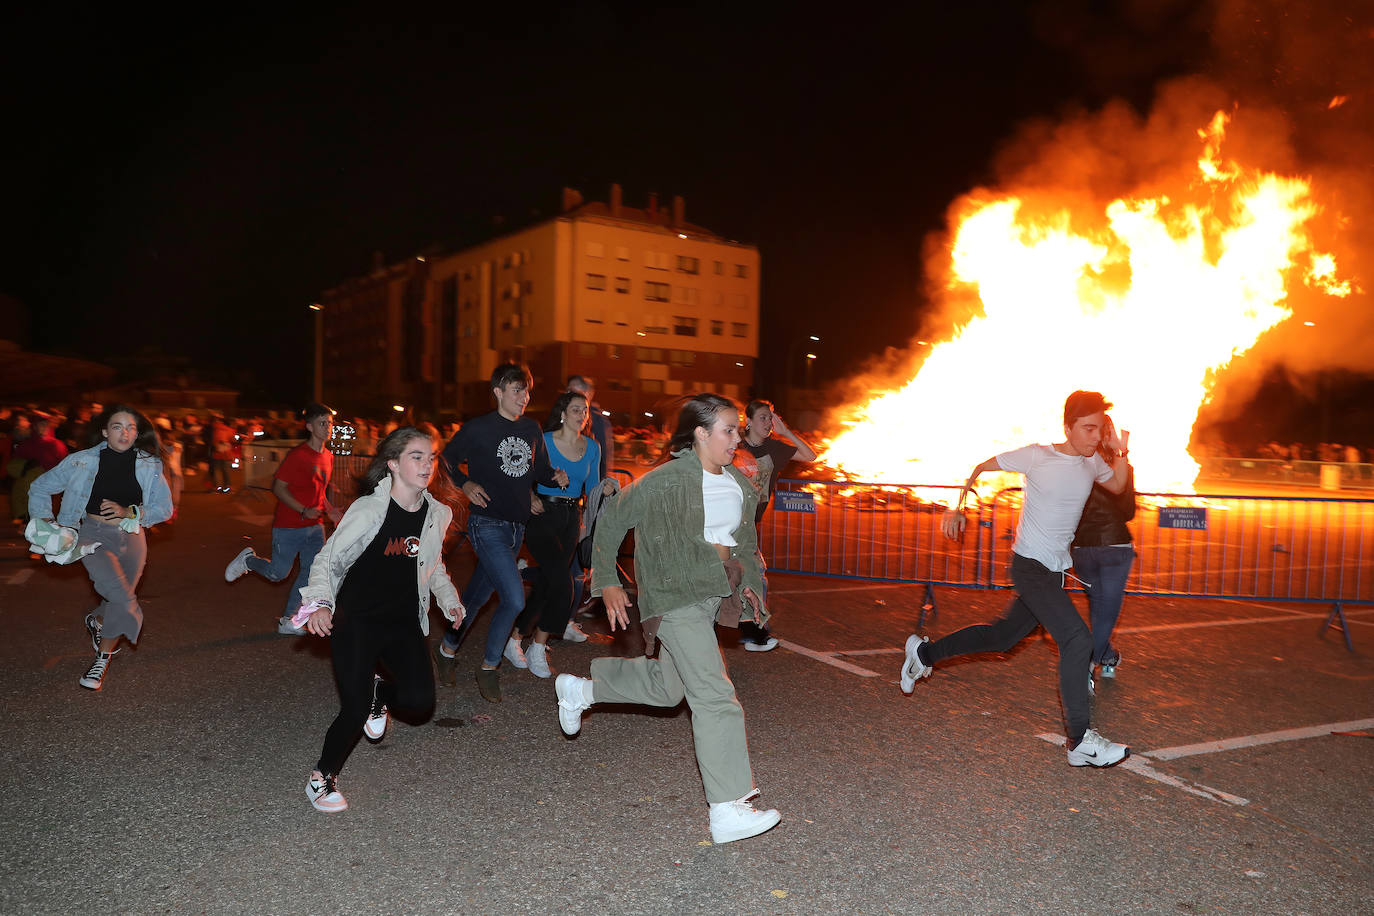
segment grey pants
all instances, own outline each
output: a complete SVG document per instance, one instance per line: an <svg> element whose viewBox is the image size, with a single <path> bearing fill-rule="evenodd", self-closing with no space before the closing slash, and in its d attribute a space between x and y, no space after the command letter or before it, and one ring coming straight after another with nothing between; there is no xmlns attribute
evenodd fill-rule
<svg viewBox="0 0 1374 916"><path fill-rule="evenodd" d="M79 544L99 542L101 548L81 559L102 602L93 613L102 620L102 638L124 637L131 643L137 643L144 616L134 593L145 564L147 549L145 536L141 527L135 534L126 533L117 524L100 521L87 516L79 528Z"/></svg>
<svg viewBox="0 0 1374 916"><path fill-rule="evenodd" d="M685 698L691 711L695 749L708 803L718 803L740 799L753 790L743 713L728 675L713 625L721 598L713 598L668 612L662 617L657 636L661 644L658 659L600 657L591 663L594 702L638 704L672 708Z"/></svg>

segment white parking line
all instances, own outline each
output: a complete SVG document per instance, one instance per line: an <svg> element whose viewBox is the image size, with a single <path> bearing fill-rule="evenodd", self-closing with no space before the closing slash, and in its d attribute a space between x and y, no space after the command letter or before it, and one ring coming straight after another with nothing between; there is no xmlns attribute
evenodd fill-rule
<svg viewBox="0 0 1374 916"><path fill-rule="evenodd" d="M1374 728L1374 719L1362 719L1258 734L1160 749L1146 753L1134 753L1119 767L1150 779L1206 799L1237 806L1249 805L1249 800L1199 783L1195 783L1157 770L1151 764L1156 761L1170 760L1197 755L1325 736L1334 732L1357 731ZM1042 732L1035 737L1062 748L1064 736Z"/></svg>
<svg viewBox="0 0 1374 916"><path fill-rule="evenodd" d="M842 661L835 657L838 653L826 653L813 650L787 640L779 639L779 646L799 654L863 677L880 677L878 673L865 668Z"/></svg>
<svg viewBox="0 0 1374 916"><path fill-rule="evenodd" d="M1149 752L1149 757L1159 760L1169 760L1196 755L1323 736L1336 732L1364 730L1374 728L1374 718L1331 723L1311 727L1291 729L1227 739L1159 749Z"/></svg>

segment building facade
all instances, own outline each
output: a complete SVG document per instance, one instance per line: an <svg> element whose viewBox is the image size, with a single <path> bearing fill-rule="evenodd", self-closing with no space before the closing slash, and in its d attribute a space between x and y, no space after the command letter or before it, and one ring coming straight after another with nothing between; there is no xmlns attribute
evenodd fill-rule
<svg viewBox="0 0 1374 916"><path fill-rule="evenodd" d="M565 191L564 211L555 218L459 251L377 266L369 275L350 280L323 294L324 397L343 411L377 411L398 403L423 415L473 416L492 408L488 378L496 365L507 360L528 363L536 379L531 406L537 412L551 403L568 375L580 374L595 380L598 400L618 424L648 425L674 398L704 390L744 400L751 390L759 344L760 259L757 248L729 241L686 221L681 197L663 211L652 195L646 208L625 207L615 186L609 203L582 203L576 192Z"/></svg>

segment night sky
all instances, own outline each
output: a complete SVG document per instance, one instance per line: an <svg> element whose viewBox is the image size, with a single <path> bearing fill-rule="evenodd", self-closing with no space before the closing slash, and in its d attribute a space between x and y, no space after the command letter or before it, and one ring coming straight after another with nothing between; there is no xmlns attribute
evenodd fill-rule
<svg viewBox="0 0 1374 916"><path fill-rule="evenodd" d="M1219 67L1215 22L1255 7L1247 28L1262 38L1271 3L1139 2L1050 2L831 6L814 15L792 6L571 4L556 12L515 5L484 13L456 3L430 9L375 4L286 19L275 8L215 7L215 19L192 18L192 6L145 19L136 14L7 13L5 238L0 290L33 310L29 347L109 361L149 348L194 359L201 377L242 386L248 404L298 403L308 392L313 341L306 306L321 290L368 270L374 250L394 262L432 244L458 246L556 212L563 185L604 201L612 181L623 185L628 205L685 196L688 220L761 249L764 267L761 384L779 384L790 334L822 333L820 377L841 375L921 330L923 245L957 195L987 180L998 148L1028 118L1051 118L1121 99L1143 113L1161 81Z"/></svg>

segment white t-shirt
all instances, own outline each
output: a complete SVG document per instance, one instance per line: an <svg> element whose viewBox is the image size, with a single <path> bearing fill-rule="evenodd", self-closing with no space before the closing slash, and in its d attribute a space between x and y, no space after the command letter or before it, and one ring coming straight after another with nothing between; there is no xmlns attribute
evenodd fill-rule
<svg viewBox="0 0 1374 916"><path fill-rule="evenodd" d="M1051 570L1062 571L1073 566L1069 548L1084 506L1094 482L1105 482L1113 478L1112 468L1096 453L1090 458L1063 454L1052 446L1037 444L996 455L997 464L1004 470L1025 475L1025 499L1013 547L1014 552L1039 562Z"/></svg>
<svg viewBox="0 0 1374 916"><path fill-rule="evenodd" d="M739 483L725 470L718 474L712 474L703 469L703 494L705 515L704 536L707 543L724 545L730 547L737 545L732 533L741 525L743 496Z"/></svg>

